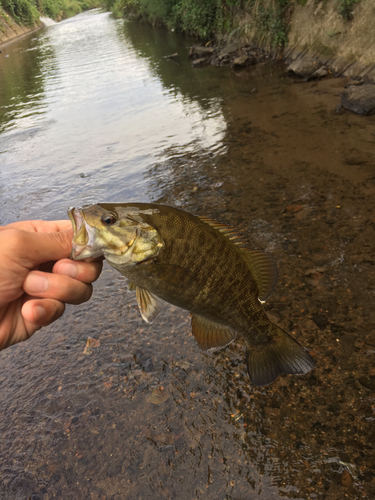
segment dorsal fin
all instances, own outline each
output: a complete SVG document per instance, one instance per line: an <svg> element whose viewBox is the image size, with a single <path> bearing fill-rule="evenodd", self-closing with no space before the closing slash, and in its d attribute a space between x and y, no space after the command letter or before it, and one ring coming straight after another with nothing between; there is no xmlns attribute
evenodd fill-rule
<svg viewBox="0 0 375 500"><path fill-rule="evenodd" d="M243 241L241 241L242 236L239 234L237 230L227 225L218 222L212 219L204 217L198 216L199 219L203 222L209 225L219 231L223 234L236 245L242 246L244 245Z"/></svg>
<svg viewBox="0 0 375 500"><path fill-rule="evenodd" d="M192 328L192 332L200 348L204 350L221 348L226 346L236 338L236 332L229 327L216 323L196 314L193 314L191 322Z"/></svg>
<svg viewBox="0 0 375 500"><path fill-rule="evenodd" d="M277 267L274 259L271 254L258 250L241 249L241 251L248 264L257 283L259 291L259 300L263 302L271 295L276 285L278 274Z"/></svg>

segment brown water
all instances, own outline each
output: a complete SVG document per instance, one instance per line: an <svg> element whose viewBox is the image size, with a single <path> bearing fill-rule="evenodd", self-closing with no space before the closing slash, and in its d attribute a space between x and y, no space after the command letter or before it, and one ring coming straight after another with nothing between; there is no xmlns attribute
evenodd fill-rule
<svg viewBox="0 0 375 500"><path fill-rule="evenodd" d="M207 215L241 229L252 247L272 251L279 266L279 282L265 307L272 319L292 333L312 353L318 367L305 377L282 376L271 387L254 388L247 377L241 341L213 355L201 352L191 334L188 313L169 306L152 326L144 324L124 278L106 266L89 305L70 309L58 323L35 334L31 340L0 352L0 499L13 499L242 499L370 499L375 497L375 277L374 272L375 118L334 113L344 81L332 79L316 83L296 83L284 76L282 67L267 64L240 73L211 67L192 71L186 56L189 41L146 27L112 19L96 10L42 31L35 37L7 47L0 60L0 219L2 224L19 219L65 217L67 207L93 201L156 201L177 206L199 215ZM100 340L100 345L83 354L88 336ZM179 63L164 60L163 56L179 51Z"/></svg>

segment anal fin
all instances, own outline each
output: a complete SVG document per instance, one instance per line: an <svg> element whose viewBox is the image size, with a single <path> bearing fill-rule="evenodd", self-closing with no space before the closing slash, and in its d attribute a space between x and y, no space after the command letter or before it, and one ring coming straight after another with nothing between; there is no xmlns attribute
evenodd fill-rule
<svg viewBox="0 0 375 500"><path fill-rule="evenodd" d="M222 348L226 346L236 338L236 332L229 327L211 321L199 315L194 314L191 321L192 327L192 332L200 348L204 350Z"/></svg>
<svg viewBox="0 0 375 500"><path fill-rule="evenodd" d="M159 298L146 290L137 286L136 289L136 296L138 305L142 318L148 323L152 323L155 318L157 317L160 312L164 302Z"/></svg>

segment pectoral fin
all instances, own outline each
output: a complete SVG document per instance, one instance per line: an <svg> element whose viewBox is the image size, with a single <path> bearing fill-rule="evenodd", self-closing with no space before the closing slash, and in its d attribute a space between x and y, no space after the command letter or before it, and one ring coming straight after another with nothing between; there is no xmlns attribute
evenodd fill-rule
<svg viewBox="0 0 375 500"><path fill-rule="evenodd" d="M146 290L137 286L136 289L136 296L138 304L139 309L142 317L147 323L152 323L155 318L157 317L160 312L163 305L163 301Z"/></svg>
<svg viewBox="0 0 375 500"><path fill-rule="evenodd" d="M192 332L200 348L204 350L215 348L221 348L226 346L236 338L236 332L231 328L211 321L201 316L194 314L191 321L192 327Z"/></svg>

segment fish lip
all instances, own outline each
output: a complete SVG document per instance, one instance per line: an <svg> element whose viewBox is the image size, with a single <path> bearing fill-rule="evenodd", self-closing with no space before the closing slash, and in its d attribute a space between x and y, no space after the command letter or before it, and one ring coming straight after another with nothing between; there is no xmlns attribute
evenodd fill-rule
<svg viewBox="0 0 375 500"><path fill-rule="evenodd" d="M70 207L68 210L68 215L73 227L73 231L74 237L82 226L82 217L80 213L78 217L78 213L76 211L81 209L77 209L74 207Z"/></svg>
<svg viewBox="0 0 375 500"><path fill-rule="evenodd" d="M73 227L73 242L70 257L73 260L79 260L79 257L84 250L91 247L89 244L90 237L82 214L82 209L80 208L71 207L68 211L68 215ZM79 245L74 241L76 237L80 232L83 228L85 230L86 236L84 245Z"/></svg>

